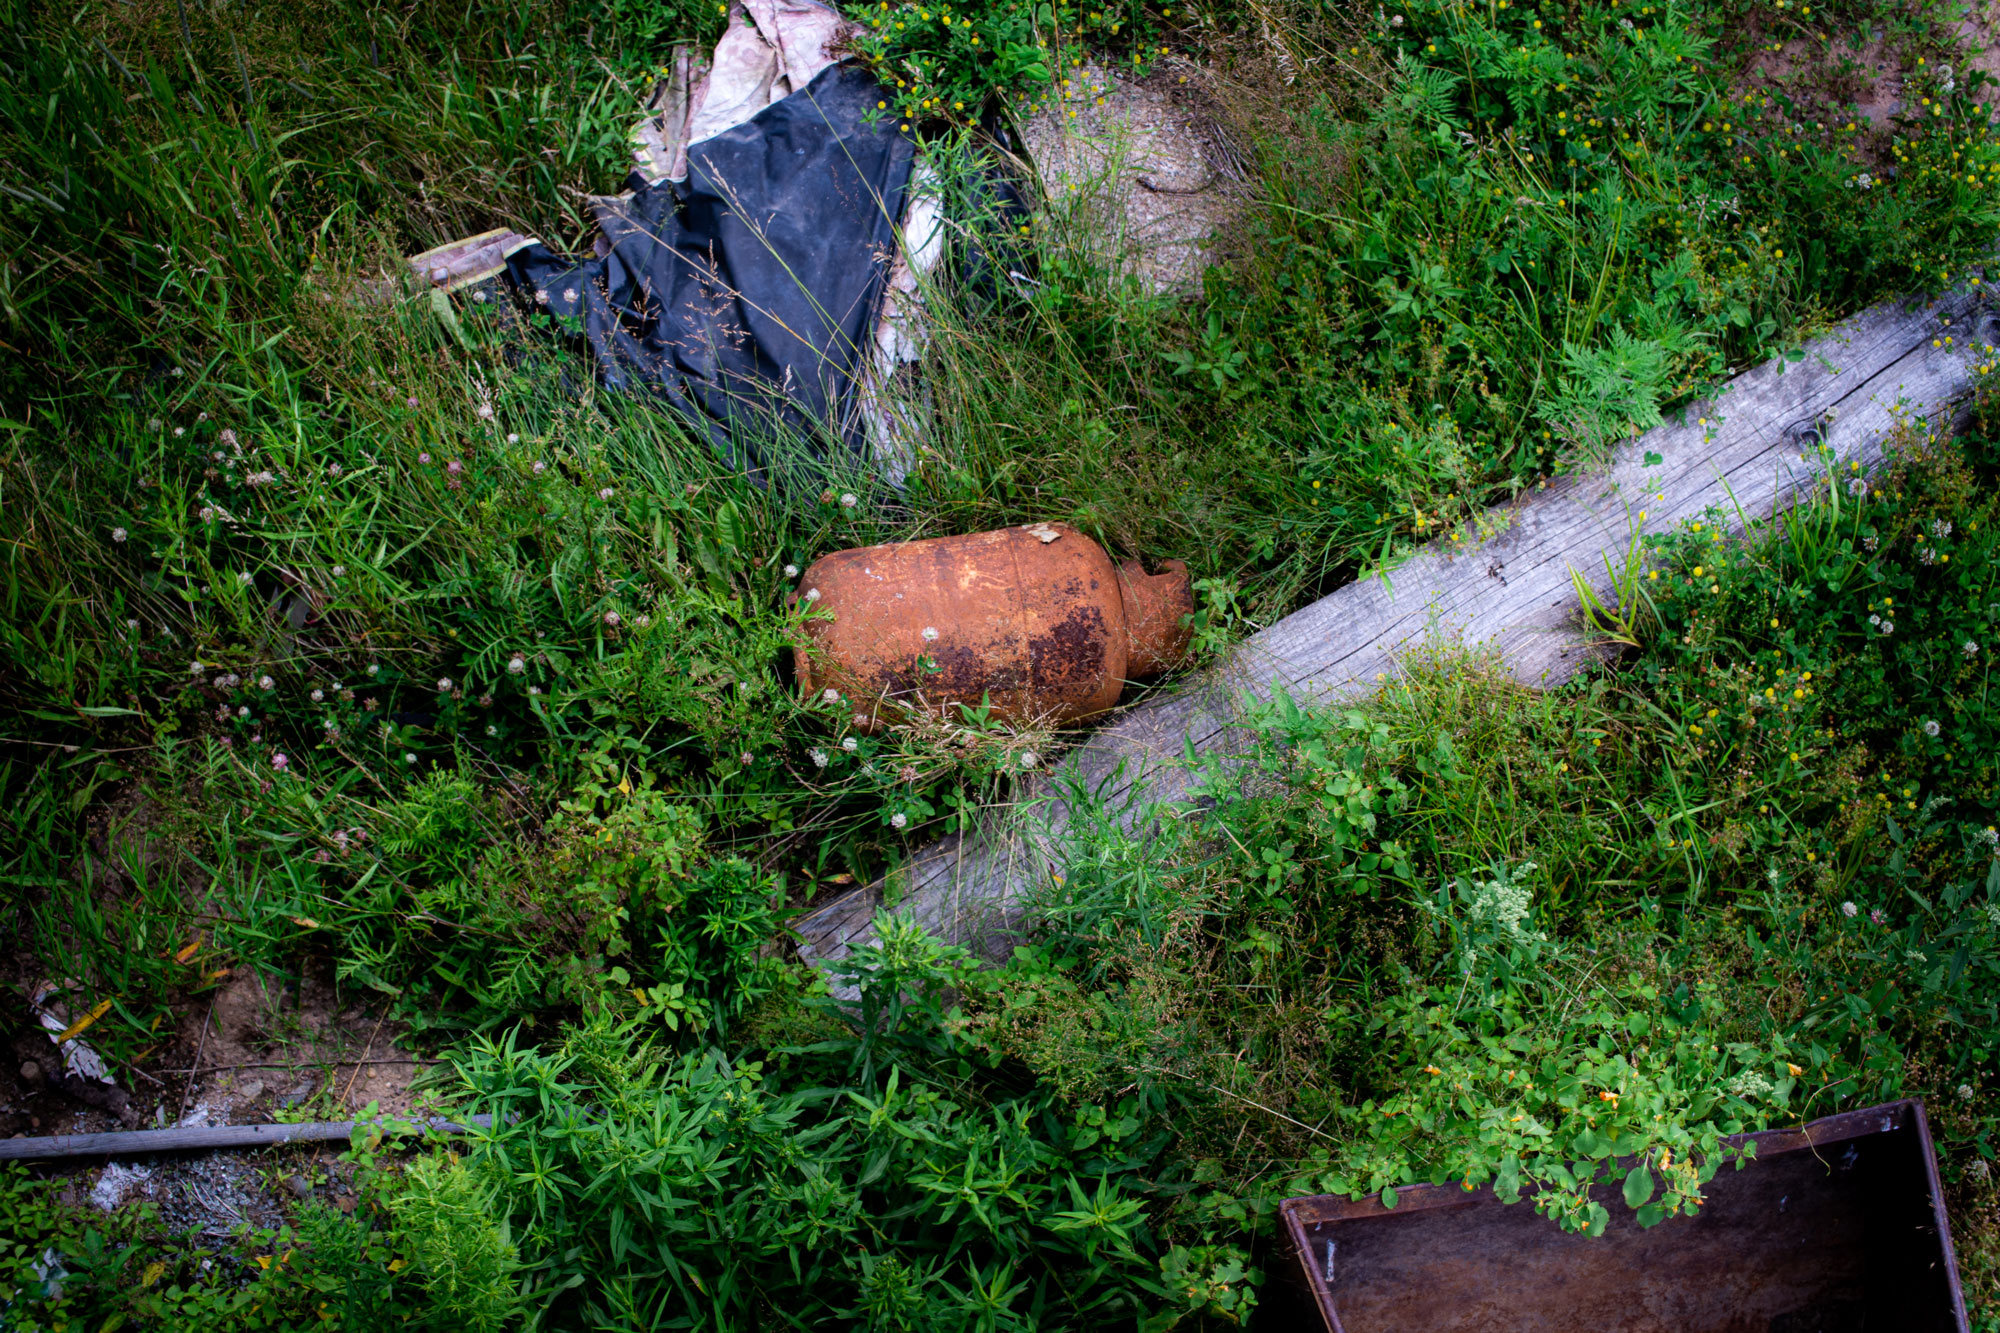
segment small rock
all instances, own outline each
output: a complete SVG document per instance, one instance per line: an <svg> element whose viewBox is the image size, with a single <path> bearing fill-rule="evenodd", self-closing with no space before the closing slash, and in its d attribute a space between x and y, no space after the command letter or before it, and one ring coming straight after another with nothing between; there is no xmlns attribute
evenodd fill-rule
<svg viewBox="0 0 2000 1333"><path fill-rule="evenodd" d="M316 1086L315 1079L307 1078L279 1098L280 1106L287 1109L297 1106L311 1096Z"/></svg>
<svg viewBox="0 0 2000 1333"><path fill-rule="evenodd" d="M266 1091L266 1084L261 1079L252 1079L242 1085L236 1092L237 1101L246 1102L254 1101L264 1095Z"/></svg>
<svg viewBox="0 0 2000 1333"><path fill-rule="evenodd" d="M23 1081L32 1084L38 1083L42 1080L43 1072L39 1063L33 1060L27 1060L20 1067L20 1076Z"/></svg>
<svg viewBox="0 0 2000 1333"><path fill-rule="evenodd" d="M289 1176L286 1182L292 1193L300 1199L305 1199L312 1195L314 1187L303 1175L295 1173Z"/></svg>

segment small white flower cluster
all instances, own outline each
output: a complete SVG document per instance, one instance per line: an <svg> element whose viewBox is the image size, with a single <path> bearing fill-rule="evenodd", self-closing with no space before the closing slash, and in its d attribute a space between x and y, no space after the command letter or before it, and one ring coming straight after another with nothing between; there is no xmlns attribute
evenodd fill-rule
<svg viewBox="0 0 2000 1333"><path fill-rule="evenodd" d="M1775 1089L1769 1077L1755 1070L1745 1070L1730 1079L1724 1087L1727 1092L1746 1101L1758 1101L1769 1097Z"/></svg>
<svg viewBox="0 0 2000 1333"><path fill-rule="evenodd" d="M1857 498L1864 497L1868 492L1868 484L1863 478L1855 477L1848 482L1847 488L1850 495Z"/></svg>
<svg viewBox="0 0 2000 1333"><path fill-rule="evenodd" d="M809 753L810 757L816 768L824 769L829 761L829 755L824 749L814 748Z"/></svg>
<svg viewBox="0 0 2000 1333"><path fill-rule="evenodd" d="M1979 646L1975 641L1968 640L1962 644L1961 649L1963 656L1969 660L1975 657L1979 651Z"/></svg>
<svg viewBox="0 0 2000 1333"><path fill-rule="evenodd" d="M850 736L843 739L840 743L843 750L849 753L855 753L858 749L858 740L854 737Z"/></svg>
<svg viewBox="0 0 2000 1333"><path fill-rule="evenodd" d="M1472 901L1468 906L1468 915L1476 922L1489 925L1500 933L1519 940L1537 938L1525 929L1532 912L1532 899L1529 889L1517 882L1497 878L1477 883ZM1519 868L1514 878L1524 877L1536 869L1535 863L1527 862Z"/></svg>
<svg viewBox="0 0 2000 1333"><path fill-rule="evenodd" d="M1875 188L1879 182L1869 173L1862 172L1848 180L1846 184L1848 188L1865 191Z"/></svg>
<svg viewBox="0 0 2000 1333"><path fill-rule="evenodd" d="M1850 900L1842 903L1840 909L1844 917L1851 919L1857 916L1859 910L1857 905Z"/></svg>
<svg viewBox="0 0 2000 1333"><path fill-rule="evenodd" d="M1932 522L1930 529L1934 538L1941 541L1950 537L1954 529L1954 525L1950 521L1942 519L1938 519Z"/></svg>
<svg viewBox="0 0 2000 1333"><path fill-rule="evenodd" d="M899 830L903 829L908 823L907 817L902 811L897 811L891 815L889 822L892 828Z"/></svg>
<svg viewBox="0 0 2000 1333"><path fill-rule="evenodd" d="M1878 614L1874 614L1869 617L1869 624L1878 628L1880 633L1886 636L1894 632L1894 623L1892 619L1885 618Z"/></svg>

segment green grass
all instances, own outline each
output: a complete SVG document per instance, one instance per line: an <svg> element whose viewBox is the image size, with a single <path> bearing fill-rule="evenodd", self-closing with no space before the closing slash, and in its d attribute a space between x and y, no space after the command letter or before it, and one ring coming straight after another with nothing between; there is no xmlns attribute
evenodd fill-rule
<svg viewBox="0 0 2000 1333"><path fill-rule="evenodd" d="M654 1325L663 1308L900 1328L1235 1322L1254 1304L1272 1204L1287 1188L1375 1190L1427 1177L1540 1183L1558 1220L1592 1226L1567 1156L1475 1127L1514 1087L1475 1029L1593 1089L1630 1072L1600 1038L1641 1021L1673 1063L1610 1111L1579 1159L1664 1150L1697 1165L1729 1129L1917 1090L1930 1098L1980 1300L2000 1255L1983 1180L1990 971L1992 427L1901 460L1738 549L1692 530L1655 549L1629 660L1573 690L1530 696L1443 647L1357 714L1271 713L1257 782L1150 843L1084 818L1034 950L986 977L904 930L852 1011L766 944L789 909L878 873L1012 793L1021 753L1061 742L968 719L861 737L773 670L792 630L785 569L847 545L1057 517L1123 555L1188 558L1207 597L1206 650L1656 421L1682 399L1872 301L1954 280L1995 238L1989 102L1940 9L1919 5L1403 6L1396 24L1345 5L969 8L889 7L863 48L943 159L978 111L1060 102L1081 56L1172 73L1192 57L1248 174L1241 222L1191 298L1144 291L1062 210L1037 214L1024 237L1040 286L999 302L941 280L923 383L928 448L900 496L870 466L778 440L768 485L734 475L670 416L595 392L580 361L474 303L369 299L404 254L498 225L584 248L588 193L618 187L638 97L674 39L714 40L713 5L312 6L151 3L76 13L19 0L0 30L0 708L0 871L23 970L70 980L107 1057L130 1068L225 966L293 976L324 964L460 1063L462 1099L524 1118L451 1164L358 1146L369 1206L244 1239L215 1278L199 1246L66 1214L11 1177L7 1205L91 1272L48 1317L287 1324L326 1303L356 1329L391 1307L421 1326ZM1876 27L1918 105L1896 124L1849 123L1850 56ZM1576 1139L1556 1083L1524 1112ZM1784 41L1804 43L1778 74L1756 61ZM294 1247L295 1281L253 1263Z"/></svg>

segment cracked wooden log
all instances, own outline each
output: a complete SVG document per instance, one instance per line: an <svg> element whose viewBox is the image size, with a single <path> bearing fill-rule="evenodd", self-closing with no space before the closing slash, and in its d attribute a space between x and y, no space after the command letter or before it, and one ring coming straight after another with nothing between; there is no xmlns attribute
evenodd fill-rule
<svg viewBox="0 0 2000 1333"><path fill-rule="evenodd" d="M1736 377L1712 398L1619 448L1602 470L1553 480L1488 513L1479 527L1444 534L1395 567L1348 585L1245 640L1218 666L1184 683L1176 693L1139 702L1093 733L1017 803L972 832L927 846L882 882L854 891L796 921L803 956L824 964L872 935L871 920L882 906L913 916L933 932L997 959L1023 938L1033 894L1057 868L1069 810L1063 794L1081 787L1134 821L1143 810L1185 798L1191 778L1181 761L1187 749L1233 755L1252 748L1239 723L1244 698L1263 699L1282 687L1300 701L1323 704L1364 697L1378 688L1405 652L1437 638L1495 650L1517 680L1537 687L1565 682L1595 658L1583 628L1572 570L1609 598L1607 559L1619 564L1638 530L1656 534L1708 515L1728 531L1788 507L1837 467L1877 461L1888 438L1916 421L1940 422L1971 390L1983 348L2000 340L2000 319L1973 290L1919 304L1889 303L1867 309L1807 346L1799 359L1780 358Z"/></svg>

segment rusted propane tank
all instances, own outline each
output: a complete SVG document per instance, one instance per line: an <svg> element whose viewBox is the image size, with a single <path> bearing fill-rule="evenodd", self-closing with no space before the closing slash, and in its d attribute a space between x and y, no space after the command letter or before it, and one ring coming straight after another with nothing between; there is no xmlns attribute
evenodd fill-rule
<svg viewBox="0 0 2000 1333"><path fill-rule="evenodd" d="M1160 574L1148 575L1136 559L1117 567L1094 541L1064 523L1037 523L1003 530L846 550L820 558L800 578L794 597L811 605L803 642L793 651L797 677L808 695L833 689L850 701L856 727L877 730L902 707L938 712L956 703L976 707L986 698L997 721L1054 725L1089 717L1115 706L1125 680L1158 674L1180 663L1188 649L1193 601L1185 562L1166 561Z"/></svg>

